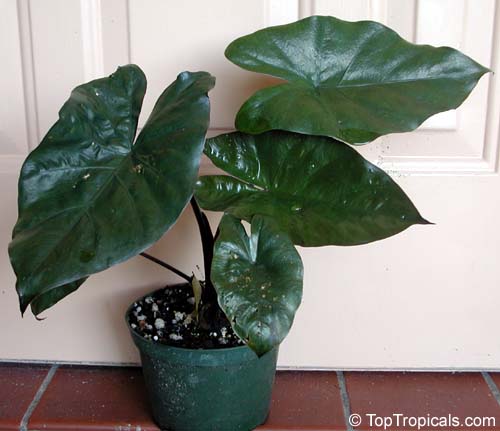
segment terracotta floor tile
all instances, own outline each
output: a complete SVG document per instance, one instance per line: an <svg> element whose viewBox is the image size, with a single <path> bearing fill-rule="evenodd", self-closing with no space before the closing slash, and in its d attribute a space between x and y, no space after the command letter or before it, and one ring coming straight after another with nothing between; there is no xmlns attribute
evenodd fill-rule
<svg viewBox="0 0 500 431"><path fill-rule="evenodd" d="M2 364L0 367L0 430L18 430L21 422L22 418L47 374L49 368L44 366L20 365Z"/></svg>
<svg viewBox="0 0 500 431"><path fill-rule="evenodd" d="M62 430L67 431L74 430L108 430L127 429L134 430L139 427L142 431L151 430L158 430L151 418L147 404L147 398L142 377L141 370L137 368L118 368L92 367L80 368L67 366L58 370L34 412L28 426L29 430Z"/></svg>
<svg viewBox="0 0 500 431"><path fill-rule="evenodd" d="M360 414L363 424L355 429L364 430L375 430L384 429L384 426L370 426L368 414L375 414L380 417L387 417L394 420L390 429L397 430L408 430L417 429L417 426L403 426L402 421L398 427L394 415L400 413L407 417L441 417L450 415L458 418L462 423L458 426L441 427L425 426L420 430L443 429L495 430L500 429L500 408L480 373L414 373L350 372L345 374L346 382L352 413ZM494 417L496 426L473 426L465 427L463 423L467 417Z"/></svg>
<svg viewBox="0 0 500 431"><path fill-rule="evenodd" d="M334 431L346 429L336 372L310 372L282 371L277 374L275 386L273 392L273 399L270 414L266 424L256 429L262 431L274 431L295 430L308 431L325 430Z"/></svg>

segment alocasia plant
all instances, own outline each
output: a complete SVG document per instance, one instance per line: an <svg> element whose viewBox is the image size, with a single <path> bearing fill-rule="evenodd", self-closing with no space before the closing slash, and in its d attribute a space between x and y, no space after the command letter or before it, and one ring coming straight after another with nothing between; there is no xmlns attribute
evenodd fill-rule
<svg viewBox="0 0 500 431"><path fill-rule="evenodd" d="M227 58L245 69L282 78L287 82L259 90L244 103L236 117L236 132L204 140L209 121L208 93L215 81L207 72L184 73L161 95L150 117L134 143L137 121L147 83L138 66L125 66L110 76L77 87L61 110L59 120L24 163L19 184L19 217L8 252L18 278L17 286L22 312L30 305L36 315L78 288L90 275L143 252L173 225L190 199L202 236L206 275L200 308L223 310L237 335L260 355L281 342L289 330L301 299L303 268L295 246L359 245L387 238L415 224L428 224L403 191L386 173L363 158L350 144L367 143L384 134L411 131L433 114L460 106L487 69L453 48L411 44L380 23L366 21L351 23L331 17L314 16L291 24L265 29L233 41L226 50ZM229 175L196 176L203 148L208 158ZM198 203L205 209L225 212L215 238ZM241 221L249 222L251 231L248 235ZM161 262L189 281L184 273Z"/></svg>

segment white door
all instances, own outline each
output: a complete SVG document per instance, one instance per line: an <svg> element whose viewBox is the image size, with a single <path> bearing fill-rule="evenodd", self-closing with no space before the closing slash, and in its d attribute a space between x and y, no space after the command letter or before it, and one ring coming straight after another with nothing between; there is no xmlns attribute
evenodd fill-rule
<svg viewBox="0 0 500 431"><path fill-rule="evenodd" d="M211 135L232 129L234 116L241 103L256 89L269 83L269 79L239 69L223 58L224 47L235 38L271 24L286 23L311 14L330 14L347 20L374 19L385 23L413 42L455 46L491 69L500 71L500 4L494 0L215 0L127 0L0 0L0 51L2 70L0 77L0 183L2 202L0 209L0 358L132 363L138 360L121 316L129 302L147 290L176 280L159 267L137 258L95 276L78 291L46 313L47 319L40 323L28 314L21 320L14 289L15 281L7 256L7 246L16 217L17 176L23 158L33 149L56 119L58 109L76 84L113 72L118 65L133 62L143 67L149 81L143 112L149 113L158 94L183 70L207 70L217 77L217 87L212 93ZM500 345L497 334L500 323L500 180L498 174L500 95L497 75L484 76L471 96L458 111L441 114L428 120L416 133L387 136L359 149L366 157L388 170L414 201L423 216L437 224L430 226L417 226L384 241L352 248L328 247L300 250L305 264L305 297L291 333L281 348L281 366L352 368L500 368ZM189 272L202 259L194 218L188 210L177 225L150 252ZM214 169L205 161L201 171L210 173Z"/></svg>

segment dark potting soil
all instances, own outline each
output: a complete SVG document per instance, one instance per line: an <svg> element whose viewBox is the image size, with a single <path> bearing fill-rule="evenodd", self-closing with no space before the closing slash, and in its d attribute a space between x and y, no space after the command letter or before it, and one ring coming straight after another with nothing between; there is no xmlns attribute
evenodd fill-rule
<svg viewBox="0 0 500 431"><path fill-rule="evenodd" d="M194 315L195 301L189 285L184 284L169 287L156 291L134 304L128 316L129 323L134 331L145 338L154 342L179 347L194 349L203 349L226 348L240 346L244 344L234 332L224 315L210 322L211 327L206 329L200 326Z"/></svg>

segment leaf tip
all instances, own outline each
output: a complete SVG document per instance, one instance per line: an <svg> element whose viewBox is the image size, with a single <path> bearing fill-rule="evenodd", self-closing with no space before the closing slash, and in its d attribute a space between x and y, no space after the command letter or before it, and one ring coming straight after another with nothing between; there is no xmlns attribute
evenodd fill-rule
<svg viewBox="0 0 500 431"><path fill-rule="evenodd" d="M47 317L43 317L41 318L37 316L39 315L34 314L35 319L40 322L45 320L46 318Z"/></svg>
<svg viewBox="0 0 500 431"><path fill-rule="evenodd" d="M177 75L177 81L181 82L185 82L187 85L195 83L200 89L200 87L204 89L206 94L215 87L216 78L208 72L204 71L191 72L189 71L183 71Z"/></svg>
<svg viewBox="0 0 500 431"><path fill-rule="evenodd" d="M436 223L430 221L422 217L421 216L420 221L418 224L425 225L435 225Z"/></svg>
<svg viewBox="0 0 500 431"><path fill-rule="evenodd" d="M25 301L24 297L25 296L20 293L18 293L19 301L19 307L21 315L21 317L24 317L26 311L29 304L29 301Z"/></svg>

